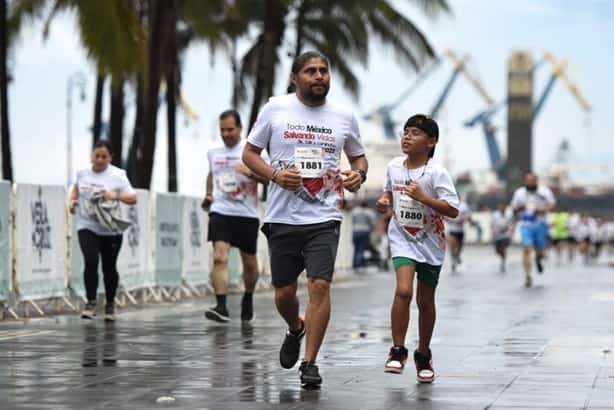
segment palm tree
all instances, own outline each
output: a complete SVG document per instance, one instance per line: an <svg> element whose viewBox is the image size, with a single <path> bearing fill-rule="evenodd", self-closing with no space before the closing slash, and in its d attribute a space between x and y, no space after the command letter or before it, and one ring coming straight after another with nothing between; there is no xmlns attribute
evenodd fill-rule
<svg viewBox="0 0 614 410"><path fill-rule="evenodd" d="M114 164L121 164L122 156L124 105L124 89L125 79L141 69L144 57L143 50L143 31L137 16L135 5L132 1L118 0L95 1L81 0L15 0L10 19L12 32L18 32L25 19L45 19L43 34L47 37L53 19L59 12L70 11L75 13L81 42L89 57L96 64L97 70L96 96L94 108L93 139L94 143L100 136L103 87L107 74L111 77L110 85L111 93L111 123L110 130L112 143L115 149ZM51 11L45 16L47 9Z"/></svg>
<svg viewBox="0 0 614 410"><path fill-rule="evenodd" d="M112 164L121 168L122 162L123 128L125 111L124 106L124 89L125 81L121 75L114 75L111 79L110 89L111 87L110 110L110 114L109 139L113 148Z"/></svg>
<svg viewBox="0 0 614 410"><path fill-rule="evenodd" d="M350 62L356 61L364 65L368 61L369 51L369 40L373 37L378 39L383 45L392 49L402 63L408 63L413 69L418 69L435 56L432 47L422 32L393 6L389 0L340 0L333 2L325 0L298 0L292 1L272 0L267 3L268 17L276 12L278 16L274 24L268 24L265 15L261 34L242 60L241 82L251 81L255 84L249 125L251 129L261 104L271 95L275 79L274 71L267 63L271 57L276 58L278 52L269 50L276 45L269 38L279 38L280 29L282 40L286 24L295 29L295 38L294 55L300 54L306 46L311 46L325 54L330 60L332 70L340 77L348 91L354 95L359 94L359 84ZM412 3L429 17L435 17L449 11L446 0L406 0ZM268 10L275 7L276 11Z"/></svg>
<svg viewBox="0 0 614 410"><path fill-rule="evenodd" d="M254 50L256 55L255 72L255 80L254 93L252 99L252 107L249 120L249 130L256 120L259 108L264 101L273 94L273 87L275 83L275 68L279 61L278 49L282 44L286 27L285 18L289 9L289 2L285 0L265 0L266 2L262 33L256 42L257 46L250 51Z"/></svg>
<svg viewBox="0 0 614 410"><path fill-rule="evenodd" d="M168 155L167 159L168 173L168 192L176 192L178 188L176 144L176 114L177 100L180 96L181 74L181 56L193 40L205 40L213 54L220 47L227 50L231 48L234 40L247 31L247 20L240 12L246 9L240 9L238 3L232 4L222 0L170 0L166 12L164 37L161 41L162 45L161 66L166 88ZM238 0L239 4L246 0Z"/></svg>
<svg viewBox="0 0 614 410"><path fill-rule="evenodd" d="M8 31L7 26L7 0L0 0L0 93L0 119L1 135L2 157L2 178L13 182L12 158L11 151L8 106L8 86L9 80L7 70Z"/></svg>
<svg viewBox="0 0 614 410"><path fill-rule="evenodd" d="M177 38L178 34L178 7L177 0L166 0L171 3L169 11L169 18L168 22L169 26L168 37L166 46L165 65L166 95L167 117L167 139L168 143L167 162L167 190L170 192L177 192L178 188L178 182L176 142L176 122L177 98L179 91L179 62Z"/></svg>
<svg viewBox="0 0 614 410"><path fill-rule="evenodd" d="M106 76L102 73L98 71L95 92L94 113L93 117L92 136L92 146L100 139L102 128L102 105L104 88L104 84L106 80Z"/></svg>
<svg viewBox="0 0 614 410"><path fill-rule="evenodd" d="M159 89L161 76L161 47L163 19L166 11L166 2L163 0L150 0L149 7L147 50L148 56L144 96L144 113L142 151L142 160L137 169L136 178L134 185L140 188L148 189L151 184L156 138L156 127Z"/></svg>

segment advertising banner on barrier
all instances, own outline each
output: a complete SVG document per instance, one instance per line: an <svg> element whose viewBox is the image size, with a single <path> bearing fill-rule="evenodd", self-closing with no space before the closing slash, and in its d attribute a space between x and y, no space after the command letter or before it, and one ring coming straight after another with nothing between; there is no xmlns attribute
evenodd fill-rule
<svg viewBox="0 0 614 410"><path fill-rule="evenodd" d="M124 289L128 291L149 286L155 286L155 280L153 272L151 236L151 230L150 195L147 190L137 189L137 205L131 205L122 204L122 210L124 217L132 222L132 225L124 232L122 246L118 258L117 267L120 278L120 283Z"/></svg>
<svg viewBox="0 0 614 410"><path fill-rule="evenodd" d="M16 285L21 300L61 297L65 295L66 247L66 201L65 188L61 186L48 186L21 184L16 187L15 211L16 244Z"/></svg>
<svg viewBox="0 0 614 410"><path fill-rule="evenodd" d="M179 211L183 209L184 198L173 194L156 194L155 198L155 263L156 285L164 287L179 287L182 283L182 236L183 212Z"/></svg>
<svg viewBox="0 0 614 410"><path fill-rule="evenodd" d="M182 276L186 283L193 286L209 283L209 275L211 268L211 261L209 257L210 251L210 247L206 240L207 234L208 215L201 209L200 204L201 200L193 197L185 197L183 205L183 253Z"/></svg>
<svg viewBox="0 0 614 410"><path fill-rule="evenodd" d="M10 222L11 186L11 183L7 181L0 181L0 301L6 300L8 296L10 288L11 263L10 252L10 239L11 235Z"/></svg>

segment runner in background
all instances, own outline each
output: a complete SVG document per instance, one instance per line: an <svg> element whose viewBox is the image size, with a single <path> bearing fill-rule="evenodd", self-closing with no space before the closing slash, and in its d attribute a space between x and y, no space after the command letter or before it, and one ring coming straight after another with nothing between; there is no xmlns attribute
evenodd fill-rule
<svg viewBox="0 0 614 410"><path fill-rule="evenodd" d="M449 234L448 239L452 261L452 272L455 272L457 268L462 262L461 257L465 236L465 225L471 221L471 216L472 212L470 207L464 200L463 198L460 198L460 203L457 217L452 219L447 217L445 220L447 229Z"/></svg>
<svg viewBox="0 0 614 410"><path fill-rule="evenodd" d="M568 238L567 244L568 250L568 261L573 262L575 258L576 251L581 241L581 233L580 231L581 217L578 213L574 211L570 211L567 224Z"/></svg>
<svg viewBox="0 0 614 410"><path fill-rule="evenodd" d="M565 246L569 243L569 234L568 230L569 220L569 213L564 209L560 208L553 212L549 216L550 224L550 237L557 256L557 265L561 266Z"/></svg>
<svg viewBox="0 0 614 410"><path fill-rule="evenodd" d="M498 209L492 213L491 228L491 232L494 244L495 250L500 259L500 272L505 273L506 269L507 250L510 244L514 226L512 215L506 212L507 206L505 203L500 203Z"/></svg>
<svg viewBox="0 0 614 410"><path fill-rule="evenodd" d="M93 319L96 314L97 297L99 277L98 268L100 259L102 263L102 268L106 302L104 310L104 321L115 321L116 317L115 306L115 297L119 281L119 274L117 270L117 259L122 246L123 234L121 230L114 230L97 217L100 211L95 202L97 197L105 201L117 201L132 205L137 204L137 196L128 179L125 171L111 164L112 150L110 143L104 139L95 143L91 157L91 166L78 172L75 184L72 188L69 206L69 211L74 214L78 206L77 223L77 231L79 243L84 259L84 279L87 301L81 315L85 319Z"/></svg>
<svg viewBox="0 0 614 410"><path fill-rule="evenodd" d="M215 291L216 305L205 310L205 318L224 323L230 320L226 298L228 292L229 278L228 264L230 247L235 247L239 249L242 261L243 272L244 292L241 304L241 321L248 324L253 318L253 294L258 278L257 246L259 223L258 198L258 183L266 180L251 171L242 163L241 158L245 142L241 140L242 125L239 113L234 110L226 110L219 117L220 135L224 145L219 148L214 148L208 151L209 171L206 182L206 196L202 206L209 211L208 239L213 245L213 269L211 275L211 283Z"/></svg>
<svg viewBox="0 0 614 410"><path fill-rule="evenodd" d="M530 171L525 177L525 186L517 188L513 196L511 206L515 214L519 216L520 222L521 240L523 248L523 266L525 273L525 287L532 287L532 281L531 273L532 265L532 259L534 258L539 274L543 272L542 260L544 255L544 250L547 244L548 228L546 217L547 213L554 209L556 201L552 192L549 188L543 185L538 185L538 176Z"/></svg>

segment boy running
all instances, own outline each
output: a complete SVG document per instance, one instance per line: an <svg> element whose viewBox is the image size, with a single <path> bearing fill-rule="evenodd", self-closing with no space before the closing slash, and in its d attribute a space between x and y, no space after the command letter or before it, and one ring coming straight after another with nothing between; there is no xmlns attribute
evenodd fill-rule
<svg viewBox="0 0 614 410"><path fill-rule="evenodd" d="M424 115L414 115L405 122L401 145L404 156L394 158L388 165L385 190L376 203L379 212L384 213L392 207L394 212L388 228L388 233L397 282L391 314L393 344L384 371L401 374L409 353L405 346L405 340L409 322L409 307L412 297L414 276L417 272L417 303L419 311L419 345L414 354L418 382L431 383L435 377L432 365L432 355L429 346L435 322L435 292L444 258L446 244L443 217L455 218L458 214L459 200L452 179L447 171L441 167L430 163L439 135L438 125L434 120Z"/></svg>

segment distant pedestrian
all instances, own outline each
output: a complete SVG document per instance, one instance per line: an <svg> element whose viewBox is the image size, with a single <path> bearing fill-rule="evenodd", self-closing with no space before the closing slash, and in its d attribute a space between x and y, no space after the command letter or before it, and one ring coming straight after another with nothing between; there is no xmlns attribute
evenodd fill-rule
<svg viewBox="0 0 614 410"><path fill-rule="evenodd" d="M351 212L352 218L352 224L354 251L353 262L353 268L359 268L364 267L366 263L365 256L366 251L372 248L370 242L371 241L370 237L377 220L377 216L374 210L369 208L367 201L361 201L358 206L354 207Z"/></svg>

